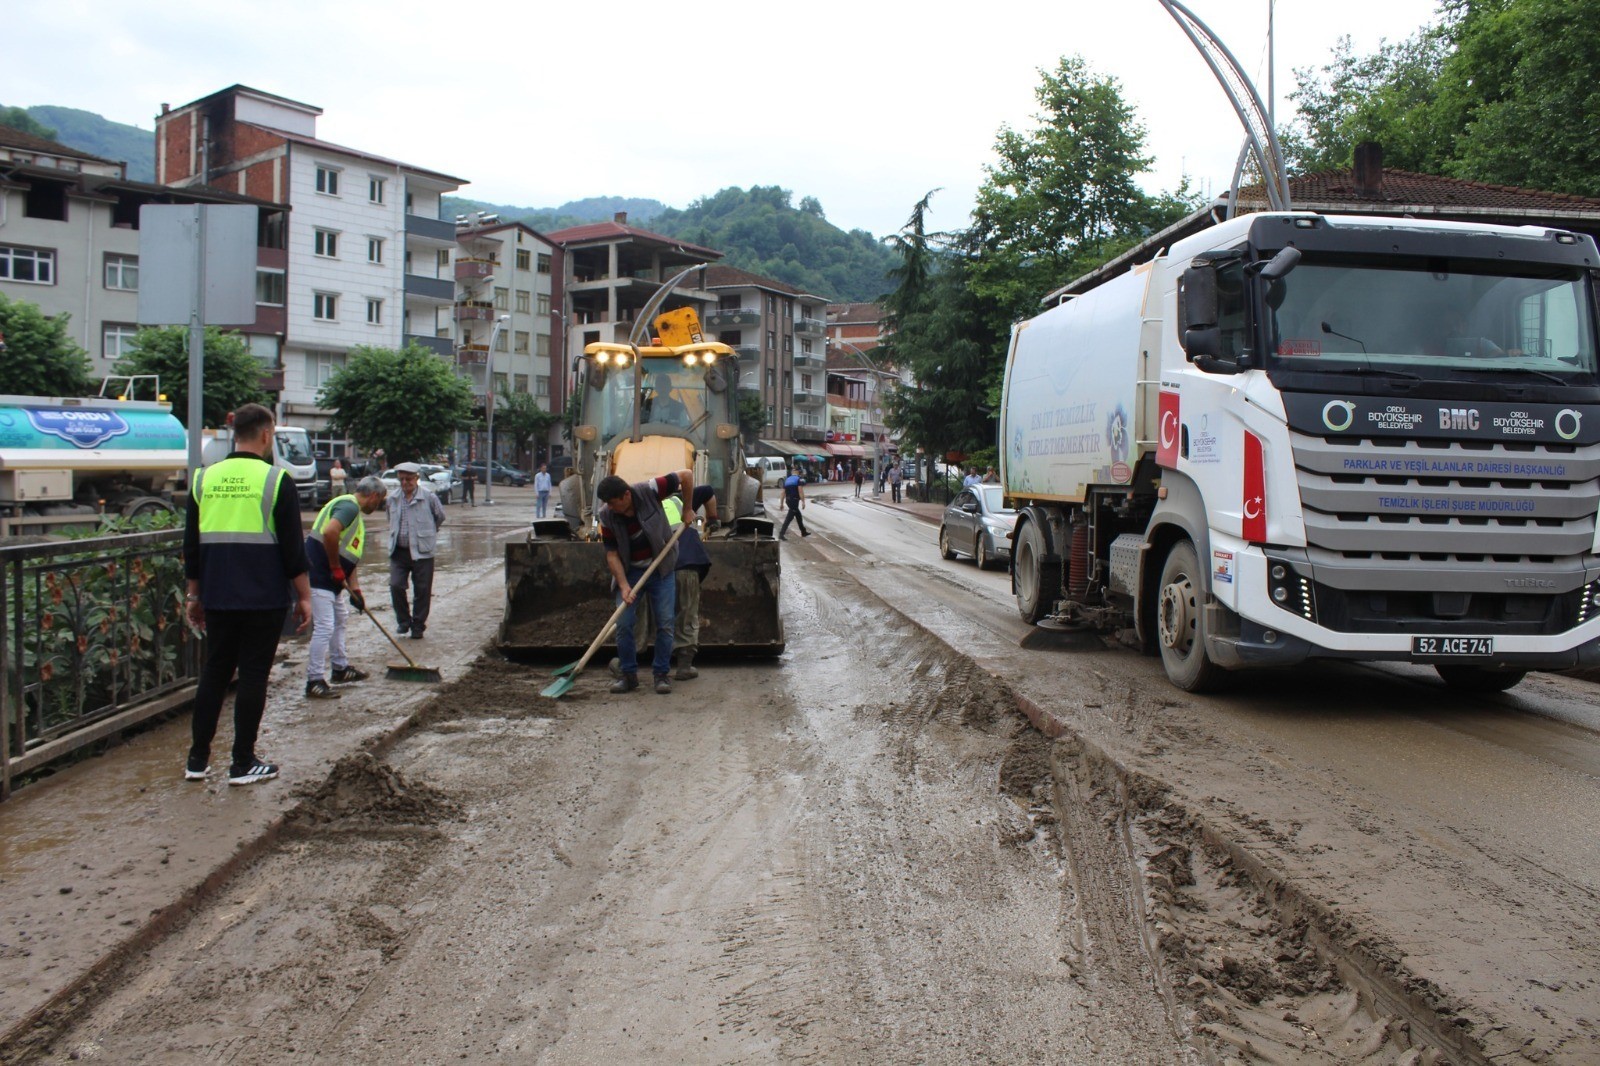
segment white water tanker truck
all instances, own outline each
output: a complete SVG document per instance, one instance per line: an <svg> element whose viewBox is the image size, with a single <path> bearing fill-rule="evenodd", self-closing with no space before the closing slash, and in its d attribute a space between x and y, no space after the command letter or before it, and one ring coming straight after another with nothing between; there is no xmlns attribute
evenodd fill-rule
<svg viewBox="0 0 1600 1066"><path fill-rule="evenodd" d="M1013 327L1000 434L1004 487L1019 511L1013 550L1013 589L1022 618L1048 626L1132 629L1180 689L1219 688L1231 671L1321 658L1427 663L1452 687L1484 691L1509 689L1529 671L1600 663L1600 384L1596 361L1596 246L1591 237L1560 230L1296 213L1239 216L1180 241L1167 252Z"/></svg>

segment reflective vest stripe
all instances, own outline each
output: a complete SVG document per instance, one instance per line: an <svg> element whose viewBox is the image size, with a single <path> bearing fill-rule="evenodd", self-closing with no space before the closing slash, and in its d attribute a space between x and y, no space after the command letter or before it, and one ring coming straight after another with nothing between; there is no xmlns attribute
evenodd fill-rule
<svg viewBox="0 0 1600 1066"><path fill-rule="evenodd" d="M200 540L202 544L277 544L277 537L272 516L284 474L282 470L256 459L230 458L213 465L207 472L210 476L197 479L197 499L200 505Z"/></svg>
<svg viewBox="0 0 1600 1066"><path fill-rule="evenodd" d="M332 510L337 503L347 500L357 503L357 515L354 522L342 530L339 542L339 556L353 563L359 563L362 557L364 542L364 519L356 496L352 494L345 494L330 500L318 514L311 527L311 531L320 541L322 533L331 517Z"/></svg>
<svg viewBox="0 0 1600 1066"><path fill-rule="evenodd" d="M669 527L673 527L682 524L682 503L675 495L662 501L663 510L665 511Z"/></svg>

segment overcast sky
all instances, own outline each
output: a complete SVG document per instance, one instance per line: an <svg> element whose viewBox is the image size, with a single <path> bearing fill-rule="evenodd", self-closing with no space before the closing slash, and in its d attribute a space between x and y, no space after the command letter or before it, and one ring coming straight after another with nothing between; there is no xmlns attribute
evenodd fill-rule
<svg viewBox="0 0 1600 1066"><path fill-rule="evenodd" d="M1076 52L1098 72L1115 75L1145 124L1155 168L1143 181L1151 191L1174 187L1184 172L1209 193L1225 189L1244 134L1224 95L1193 46L1155 0L1014 0L1010 3L888 4L815 0L798 5L480 0L457 8L438 3L300 0L237 4L184 0L58 0L7 5L0 105L70 105L150 129L163 101L178 106L237 82L318 106L322 139L470 179L462 194L490 202L546 207L594 195L651 197L678 208L727 186L777 185L819 200L835 225L885 234L899 229L922 194L937 187L932 228L963 227L1000 125L1031 127L1039 71ZM1278 121L1288 122L1294 68L1324 65L1338 36L1349 34L1360 52L1409 35L1435 15L1435 0L1278 0L1276 7ZM1188 7L1218 33L1266 94L1267 0L1188 0Z"/></svg>

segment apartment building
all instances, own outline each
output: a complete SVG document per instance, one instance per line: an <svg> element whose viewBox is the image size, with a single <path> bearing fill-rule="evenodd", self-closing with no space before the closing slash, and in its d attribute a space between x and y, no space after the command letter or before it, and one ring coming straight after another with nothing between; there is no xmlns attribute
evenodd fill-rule
<svg viewBox="0 0 1600 1066"><path fill-rule="evenodd" d="M542 409L557 413L555 371L566 251L545 235L520 222L503 223L482 213L455 219L457 246L454 269L457 292L453 310L458 371L471 381L480 406L488 395L505 391L532 394ZM563 444L559 425L547 440L537 443L532 461L545 461ZM497 457L512 461L506 442L500 440ZM486 441L479 440L471 453L481 456Z"/></svg>
<svg viewBox="0 0 1600 1066"><path fill-rule="evenodd" d="M210 188L180 190L126 179L124 163L103 159L21 131L0 126L0 290L11 300L36 304L48 316L68 315L68 335L91 356L91 373L98 378L110 373L136 333L139 279L139 209L146 204L244 204L258 207L258 278L284 271L287 212L279 205ZM282 302L274 304L258 285L257 318L239 329L256 351L275 350L284 328ZM278 387L279 379L270 372L263 380L267 387Z"/></svg>
<svg viewBox="0 0 1600 1066"><path fill-rule="evenodd" d="M330 413L317 405L317 392L357 345L397 348L414 342L452 360L455 353L455 223L441 217L441 197L465 185L464 179L318 139L315 128L322 109L238 84L174 109L163 104L156 128L157 182L180 189L211 187L288 206L287 256L280 277L263 278L264 292L284 308L285 326L274 351L256 352L283 376L277 411L282 420L308 428L318 449L333 457L347 454L349 443L328 429Z"/></svg>
<svg viewBox="0 0 1600 1066"><path fill-rule="evenodd" d="M708 333L734 348L739 358L741 392L759 396L766 414L765 424L748 443L753 451L779 455L822 454L828 429L823 311L827 301L790 285L729 266L719 265L707 269L705 286L716 298L716 307L701 318Z"/></svg>

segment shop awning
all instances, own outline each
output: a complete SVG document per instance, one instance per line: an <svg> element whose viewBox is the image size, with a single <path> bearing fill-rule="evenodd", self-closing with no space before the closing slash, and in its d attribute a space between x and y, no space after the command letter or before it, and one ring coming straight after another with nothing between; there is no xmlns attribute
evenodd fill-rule
<svg viewBox="0 0 1600 1066"><path fill-rule="evenodd" d="M867 458L870 454L864 445L848 443L829 443L827 446L831 454L838 457L859 458Z"/></svg>
<svg viewBox="0 0 1600 1066"><path fill-rule="evenodd" d="M763 447L763 454L785 457L804 456L809 457L811 449L805 448L792 440L778 439L760 439L757 444Z"/></svg>

